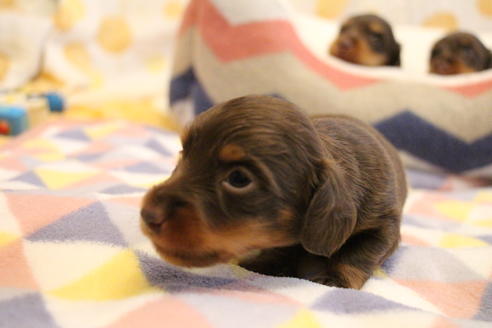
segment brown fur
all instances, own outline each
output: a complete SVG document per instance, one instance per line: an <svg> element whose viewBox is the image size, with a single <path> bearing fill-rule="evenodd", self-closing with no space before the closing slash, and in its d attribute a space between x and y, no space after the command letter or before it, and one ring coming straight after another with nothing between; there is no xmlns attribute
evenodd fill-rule
<svg viewBox="0 0 492 328"><path fill-rule="evenodd" d="M329 51L331 55L352 63L367 66L400 66L400 47L395 39L390 25L380 17L375 15L361 15L352 17L343 23L338 36L335 41L331 44Z"/></svg>
<svg viewBox="0 0 492 328"><path fill-rule="evenodd" d="M492 53L482 43L479 39L472 34L463 32L454 32L437 41L433 47L430 58L430 72L435 74L446 75L451 75L482 71L487 69L492 68Z"/></svg>
<svg viewBox="0 0 492 328"><path fill-rule="evenodd" d="M406 183L401 163L395 150L375 129L355 119L329 115L310 119L292 104L276 98L264 96L246 96L213 107L196 118L183 140L183 153L176 169L168 180L152 188L145 196L142 207L142 229L151 240L162 257L172 263L184 266L205 266L229 261L260 249L260 254L239 263L246 268L261 273L282 276L294 276L334 286L360 288L376 268L394 251L398 244L401 212L406 195Z"/></svg>

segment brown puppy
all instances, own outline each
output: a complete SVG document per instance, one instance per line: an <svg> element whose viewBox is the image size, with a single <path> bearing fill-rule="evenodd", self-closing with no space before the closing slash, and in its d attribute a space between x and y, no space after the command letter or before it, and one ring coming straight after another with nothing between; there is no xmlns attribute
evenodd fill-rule
<svg viewBox="0 0 492 328"><path fill-rule="evenodd" d="M337 38L332 44L329 50L330 54L343 60L356 64L370 66L400 66L400 47L394 38L391 26L383 19L375 15L361 15L352 17L343 24Z"/></svg>
<svg viewBox="0 0 492 328"><path fill-rule="evenodd" d="M446 36L434 44L430 58L430 72L435 74L448 75L460 74L480 71L492 68L492 54L477 37L469 33L463 32L456 32Z"/></svg>
<svg viewBox="0 0 492 328"><path fill-rule="evenodd" d="M401 163L395 150L375 129L355 119L341 116L324 116L310 119L290 102L267 96L245 96L217 105L198 116L182 139L183 147L182 155L174 172L168 180L152 188L145 196L141 212L143 232L150 238L159 254L168 262L181 266L198 267L227 262L261 249L258 255L239 264L256 272L273 275L299 277L333 286L360 288L373 272L397 247L400 237L400 218L406 194L406 183Z"/></svg>

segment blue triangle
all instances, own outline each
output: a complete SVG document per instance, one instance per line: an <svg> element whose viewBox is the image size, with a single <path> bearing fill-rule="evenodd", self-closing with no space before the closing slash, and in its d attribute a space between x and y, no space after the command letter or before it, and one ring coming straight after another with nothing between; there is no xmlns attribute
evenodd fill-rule
<svg viewBox="0 0 492 328"><path fill-rule="evenodd" d="M146 190L145 189L132 186L124 184L120 184L120 185L113 186L109 188L102 190L101 193L116 195L124 194L128 194L138 192L143 192Z"/></svg>
<svg viewBox="0 0 492 328"><path fill-rule="evenodd" d="M85 132L80 129L75 129L73 130L69 130L61 132L56 135L56 137L60 137L78 140L81 141L88 141L92 140L85 134Z"/></svg>
<svg viewBox="0 0 492 328"><path fill-rule="evenodd" d="M112 223L108 214L103 205L99 201L91 204L65 216L59 220L31 234L27 239L33 241L89 241L106 243L126 247L126 243L122 235L116 226Z"/></svg>
<svg viewBox="0 0 492 328"><path fill-rule="evenodd" d="M164 170L150 163L146 162L142 162L126 167L125 170L129 172L140 173L157 174L162 173L165 171Z"/></svg>
<svg viewBox="0 0 492 328"><path fill-rule="evenodd" d="M224 278L204 276L187 272L168 264L162 260L150 257L138 251L136 253L139 259L140 266L150 284L157 287L162 288L168 291L175 292L198 288L204 288L217 289L233 283L237 280Z"/></svg>
<svg viewBox="0 0 492 328"><path fill-rule="evenodd" d="M45 328L52 328L59 327L46 308L42 297L37 294L28 294L28 295L0 301L0 327L7 327L26 328L30 327Z"/></svg>
<svg viewBox="0 0 492 328"><path fill-rule="evenodd" d="M12 181L16 181L28 183L32 185L38 186L41 187L46 187L46 186L42 180L41 180L37 174L31 171L29 171L16 177L10 180Z"/></svg>
<svg viewBox="0 0 492 328"><path fill-rule="evenodd" d="M474 319L492 322L492 283L487 286L482 296L482 300L480 308L474 318Z"/></svg>
<svg viewBox="0 0 492 328"><path fill-rule="evenodd" d="M145 146L156 152L165 156L171 156L174 154L168 150L160 143L154 139L152 139L147 142L143 145Z"/></svg>
<svg viewBox="0 0 492 328"><path fill-rule="evenodd" d="M386 311L394 309L413 309L409 307L370 293L352 289L337 288L323 296L312 306L313 309L323 311L329 310L328 311L336 313L347 313L345 314L359 313L377 311Z"/></svg>
<svg viewBox="0 0 492 328"><path fill-rule="evenodd" d="M81 154L74 157L84 162L88 162L97 160L106 154L107 153L102 152L98 153L91 153Z"/></svg>

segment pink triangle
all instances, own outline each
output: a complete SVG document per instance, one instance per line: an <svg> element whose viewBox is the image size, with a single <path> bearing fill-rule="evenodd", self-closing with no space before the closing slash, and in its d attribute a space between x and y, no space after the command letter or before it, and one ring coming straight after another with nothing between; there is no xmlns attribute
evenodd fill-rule
<svg viewBox="0 0 492 328"><path fill-rule="evenodd" d="M132 207L140 207L142 202L142 197L140 196L124 196L122 197L116 197L108 199L108 201L117 203L131 206Z"/></svg>
<svg viewBox="0 0 492 328"><path fill-rule="evenodd" d="M475 315L480 306L482 296L487 284L483 281L474 281L447 283L432 281L411 281L395 280L399 283L414 290L424 298L429 301L443 311L443 313L453 318L470 318Z"/></svg>
<svg viewBox="0 0 492 328"><path fill-rule="evenodd" d="M142 307L127 314L105 328L127 328L142 327L151 328L174 327L212 328L212 326L203 315L185 303L177 299L170 297L166 297L166 298L147 304Z"/></svg>
<svg viewBox="0 0 492 328"><path fill-rule="evenodd" d="M417 237L411 235L407 233L402 232L401 236L402 242L409 245L422 246L429 246L431 245L427 242Z"/></svg>
<svg viewBox="0 0 492 328"><path fill-rule="evenodd" d="M25 288L38 290L38 286L33 276L28 263L25 257L23 245L21 240L19 240L8 244L4 247L0 248L0 286L4 287Z"/></svg>
<svg viewBox="0 0 492 328"><path fill-rule="evenodd" d="M71 197L63 197L47 195L6 194L6 196L10 209L17 219L25 236L28 235L74 211L91 203L94 200Z"/></svg>
<svg viewBox="0 0 492 328"><path fill-rule="evenodd" d="M75 183L70 186L70 188L75 188L93 185L100 183L120 183L120 180L116 179L116 178L109 174L103 173L102 173L86 178L79 182Z"/></svg>
<svg viewBox="0 0 492 328"><path fill-rule="evenodd" d="M0 167L7 170L22 171L26 170L26 168L24 164L19 161L16 157L17 156L9 157L0 160Z"/></svg>

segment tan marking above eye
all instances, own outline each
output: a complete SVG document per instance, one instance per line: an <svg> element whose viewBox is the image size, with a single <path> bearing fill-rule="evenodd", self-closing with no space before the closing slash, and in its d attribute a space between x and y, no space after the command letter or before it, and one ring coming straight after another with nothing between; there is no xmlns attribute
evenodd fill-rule
<svg viewBox="0 0 492 328"><path fill-rule="evenodd" d="M373 32L379 33L383 33L385 32L385 28L380 23L376 22L370 22L369 27L369 29Z"/></svg>
<svg viewBox="0 0 492 328"><path fill-rule="evenodd" d="M219 159L223 161L237 161L243 159L246 155L246 154L245 150L241 147L237 145L233 144L227 144L220 150L219 155Z"/></svg>

